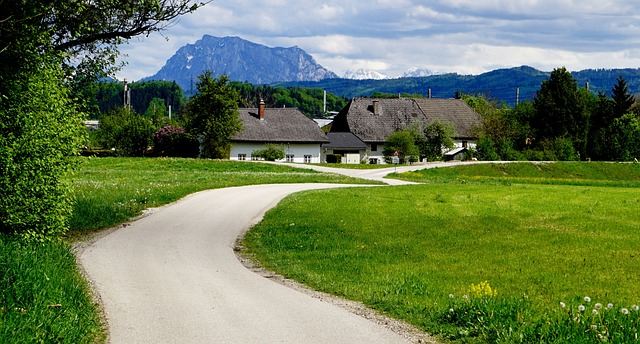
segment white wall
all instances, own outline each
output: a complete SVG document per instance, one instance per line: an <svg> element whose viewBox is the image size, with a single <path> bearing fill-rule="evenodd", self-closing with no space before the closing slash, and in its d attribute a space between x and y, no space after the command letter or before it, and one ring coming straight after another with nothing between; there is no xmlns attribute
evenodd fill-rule
<svg viewBox="0 0 640 344"><path fill-rule="evenodd" d="M320 144L284 144L285 154L289 155L293 155L293 162L298 163L304 163L304 155L311 155L311 163L320 163ZM266 148L266 143L232 143L232 146L230 156L230 160L238 160L238 154L246 154L246 160L251 160L251 156L253 151ZM287 161L285 159L280 161Z"/></svg>

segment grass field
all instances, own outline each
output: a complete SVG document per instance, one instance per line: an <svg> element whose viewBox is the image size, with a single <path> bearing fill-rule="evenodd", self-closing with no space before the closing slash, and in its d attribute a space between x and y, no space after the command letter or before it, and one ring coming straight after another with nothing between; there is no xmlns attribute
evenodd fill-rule
<svg viewBox="0 0 640 344"><path fill-rule="evenodd" d="M400 176L426 185L361 189L321 190L288 197L245 237L244 244L265 267L321 290L356 300L450 340L465 342L537 342L588 343L604 341L620 343L636 342L640 319L640 245L640 172L638 164L558 163L538 165L528 164L479 165L429 170Z"/></svg>
<svg viewBox="0 0 640 344"><path fill-rule="evenodd" d="M131 158L94 158L85 160L81 165L81 171L73 181L74 187L77 192L77 199L70 228L75 231L81 231L106 228L121 223L138 214L144 209L170 203L192 193L203 190L243 185L314 182L343 183L374 183L333 174L323 173L281 165L250 162L217 161L198 159L181 159L163 158L159 159Z"/></svg>
<svg viewBox="0 0 640 344"><path fill-rule="evenodd" d="M77 200L71 225L73 232L67 239L72 240L83 237L88 231L110 227L119 224L140 213L145 208L159 206L179 199L191 193L207 189L254 184L314 182L345 183L371 183L366 181L283 166L255 163L184 159L94 158L84 160L73 180ZM19 243L13 238L0 235L0 339L0 343L89 343L105 341L98 309L91 299L88 288L76 265L74 256L67 243L58 241L36 244Z"/></svg>

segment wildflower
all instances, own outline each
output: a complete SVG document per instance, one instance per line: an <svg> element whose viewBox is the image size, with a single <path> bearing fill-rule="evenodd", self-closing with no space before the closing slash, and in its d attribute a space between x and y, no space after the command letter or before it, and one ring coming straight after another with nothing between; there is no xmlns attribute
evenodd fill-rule
<svg viewBox="0 0 640 344"><path fill-rule="evenodd" d="M614 305L611 303L610 302L607 306L608 309L612 309Z"/></svg>
<svg viewBox="0 0 640 344"><path fill-rule="evenodd" d="M560 302L560 306L561 308L565 308L566 306L567 305L563 302Z"/></svg>
<svg viewBox="0 0 640 344"><path fill-rule="evenodd" d="M636 305L633 305L632 308L634 311L638 311L640 310L640 306Z"/></svg>
<svg viewBox="0 0 640 344"><path fill-rule="evenodd" d="M591 302L591 298L587 296L585 296L584 299L584 301L588 303Z"/></svg>
<svg viewBox="0 0 640 344"><path fill-rule="evenodd" d="M625 314L625 315L629 314L629 310L626 308L622 308L620 312L623 314Z"/></svg>
<svg viewBox="0 0 640 344"><path fill-rule="evenodd" d="M597 303L594 305L595 309L599 309L598 310L602 308L602 304L601 303Z"/></svg>
<svg viewBox="0 0 640 344"><path fill-rule="evenodd" d="M593 309L592 312L593 315L598 315L598 310L597 309Z"/></svg>
<svg viewBox="0 0 640 344"><path fill-rule="evenodd" d="M454 295L453 294L449 294L449 298L453 299L454 297Z"/></svg>
<svg viewBox="0 0 640 344"><path fill-rule="evenodd" d="M579 305L578 310L581 312L585 311L585 309L586 309L584 305L580 304L582 305Z"/></svg>

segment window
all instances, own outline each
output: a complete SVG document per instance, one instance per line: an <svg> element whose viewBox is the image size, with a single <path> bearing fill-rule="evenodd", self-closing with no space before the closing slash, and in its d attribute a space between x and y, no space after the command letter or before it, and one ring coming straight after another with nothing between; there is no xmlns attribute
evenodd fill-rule
<svg viewBox="0 0 640 344"><path fill-rule="evenodd" d="M286 154L286 162L293 162L294 160L294 155L292 154Z"/></svg>
<svg viewBox="0 0 640 344"><path fill-rule="evenodd" d="M242 153L238 154L238 160L242 160L242 161L246 160L246 154Z"/></svg>
<svg viewBox="0 0 640 344"><path fill-rule="evenodd" d="M374 143L372 143L371 146L371 151L374 152L378 150L378 145Z"/></svg>
<svg viewBox="0 0 640 344"><path fill-rule="evenodd" d="M304 163L311 163L312 161L312 155L304 155Z"/></svg>

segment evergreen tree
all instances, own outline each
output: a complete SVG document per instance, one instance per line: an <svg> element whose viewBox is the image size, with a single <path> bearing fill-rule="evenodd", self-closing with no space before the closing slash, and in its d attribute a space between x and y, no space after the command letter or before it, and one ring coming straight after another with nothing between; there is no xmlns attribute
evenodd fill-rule
<svg viewBox="0 0 640 344"><path fill-rule="evenodd" d="M634 103L634 98L629 92L627 84L625 80L622 76L619 76L616 83L612 89L612 98L614 103L613 114L613 119L619 118L628 113L631 109Z"/></svg>

